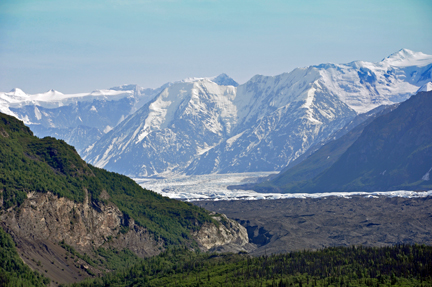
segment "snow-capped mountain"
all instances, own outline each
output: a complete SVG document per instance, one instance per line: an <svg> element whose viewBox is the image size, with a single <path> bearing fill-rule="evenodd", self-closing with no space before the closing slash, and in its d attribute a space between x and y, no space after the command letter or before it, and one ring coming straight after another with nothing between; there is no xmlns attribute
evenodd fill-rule
<svg viewBox="0 0 432 287"><path fill-rule="evenodd" d="M51 136L62 139L75 146L78 152L95 142L104 134L108 132L126 117L141 107L166 86L156 89L144 89L136 85L124 85L106 90L97 90L90 93L66 94L53 90L43 93L30 95L17 88L7 93L0 93L0 111L7 114L12 115L24 121L34 132L38 137Z"/></svg>
<svg viewBox="0 0 432 287"><path fill-rule="evenodd" d="M432 80L432 56L403 49L377 63L358 61L345 64L325 64L296 69L291 72L272 77L258 75L239 87L219 85L211 78L196 78L175 83L165 89L151 101L118 125L84 153L85 159L92 164L132 176L147 176L174 173L194 174L280 170L303 153L312 145L324 139L347 123L359 113L364 113L380 105L404 101L417 91L421 86Z"/></svg>
<svg viewBox="0 0 432 287"><path fill-rule="evenodd" d="M108 165L114 170L128 174L132 174L138 169L142 175L151 175L171 170L183 165L192 160L194 155L201 153L216 145L231 132L232 126L235 122L235 107L232 102L235 92L235 86L220 86L207 79L187 82L178 82L167 88L155 98L144 106L133 115L122 122L106 137L102 138L99 142L84 153L92 163L98 166L104 166Z"/></svg>
<svg viewBox="0 0 432 287"><path fill-rule="evenodd" d="M24 121L34 132L38 137L51 136L64 140L75 147L79 153L91 145L121 122L126 117L134 113L146 103L166 88L174 84L169 82L156 89L148 88L143 88L137 85L123 85L105 90L97 90L90 93L64 94L55 90L37 94L28 94L17 88L5 93L0 93L0 112L12 115ZM219 76L204 78L189 78L175 83L186 83L206 79L220 85L226 85L239 86L234 80L225 74Z"/></svg>

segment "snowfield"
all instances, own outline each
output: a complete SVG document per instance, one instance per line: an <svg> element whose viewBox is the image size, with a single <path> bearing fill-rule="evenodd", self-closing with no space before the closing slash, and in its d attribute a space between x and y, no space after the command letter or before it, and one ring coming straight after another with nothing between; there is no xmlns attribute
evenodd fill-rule
<svg viewBox="0 0 432 287"><path fill-rule="evenodd" d="M250 190L229 190L227 187L231 185L237 185L256 182L261 178L274 174L276 172L252 172L248 173L217 174L207 175L200 175L165 178L156 179L152 178L133 178L137 183L144 188L154 191L162 195L167 197L186 201L219 200L248 200L302 198L316 198L334 196L349 198L354 195L358 195L372 198L381 196L396 197L403 197L407 198L432 196L432 190L419 192L415 191L406 191L402 190L396 191L356 192L313 193L315 194L300 193L292 194L268 193L260 193Z"/></svg>

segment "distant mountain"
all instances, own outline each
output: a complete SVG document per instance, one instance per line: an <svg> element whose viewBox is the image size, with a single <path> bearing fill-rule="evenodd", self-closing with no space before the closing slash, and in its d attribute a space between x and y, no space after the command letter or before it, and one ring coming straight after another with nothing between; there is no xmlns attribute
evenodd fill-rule
<svg viewBox="0 0 432 287"><path fill-rule="evenodd" d="M233 86L220 86L208 79L199 79L194 81L177 82L167 88L156 97L131 116L118 125L110 134L102 138L97 145L89 148L84 154L86 160L100 166L105 166L122 173L129 174L151 175L170 170L186 163L192 159L195 154L202 152L215 145L231 131L234 118L234 112L232 104L229 99L233 97L235 89ZM111 145L109 151L105 149Z"/></svg>
<svg viewBox="0 0 432 287"><path fill-rule="evenodd" d="M345 126L341 129L335 132L325 139L313 145L304 153L291 162L277 174L273 174L265 178L260 180L261 184L257 185L256 183L229 187L231 189L251 189L269 192L274 188L265 183L269 181L277 181L279 185L283 185L282 180L286 183L293 182L309 179L331 165L338 158L334 152L330 158L328 154L328 149L334 150L337 149L338 156L339 155L346 150L343 147L347 148L357 138L365 126L378 116L389 112L396 108L398 104L392 105L382 105L366 113L359 114ZM336 146L333 146L335 141L343 136L344 138L345 144L338 143ZM275 186L273 192L279 192L279 188ZM292 169L301 163L302 168L299 168ZM293 174L287 171L293 169L293 173ZM316 163L320 161L320 165ZM306 163L302 164L304 160ZM283 180L281 177L283 174Z"/></svg>
<svg viewBox="0 0 432 287"><path fill-rule="evenodd" d="M0 109L23 120L40 136L50 135L63 139L76 146L78 151L87 161L110 170L133 176L168 176L172 174L194 174L282 170L313 146L317 146L360 114L364 114L379 106L403 102L420 89L427 90L432 78L432 56L403 49L376 63L357 61L346 64L324 64L296 69L291 72L272 77L258 75L241 85L225 74L206 78L190 78L167 84L157 89L144 89L134 85L126 85L90 93L66 95L56 91L34 95L27 95L18 89L9 93L0 93Z"/></svg>
<svg viewBox="0 0 432 287"><path fill-rule="evenodd" d="M432 170L432 111L432 91L427 92L421 92L402 103L394 110L377 117L364 126L360 125L344 136L325 145L298 165L281 173L273 179L262 183L252 188L258 191L265 192L279 191L288 193L303 192L367 191L406 190L427 190L432 189L430 174Z"/></svg>
<svg viewBox="0 0 432 287"><path fill-rule="evenodd" d="M223 73L218 76L213 78L210 78L210 80L219 85L227 86L230 85L236 87L239 85L237 82L230 77L224 73Z"/></svg>
<svg viewBox="0 0 432 287"><path fill-rule="evenodd" d="M432 79L432 56L403 49L377 63L358 61L346 64L325 64L296 69L291 72L272 77L258 75L238 87L218 85L213 78L195 78L173 83L138 111L116 127L83 153L87 161L100 167L134 176L145 176L177 174L195 174L281 170L317 143L321 142L353 120L359 114L365 113L379 106L392 104L404 101Z"/></svg>
<svg viewBox="0 0 432 287"><path fill-rule="evenodd" d="M44 93L31 95L25 93L19 89L15 89L7 93L0 93L0 111L23 120L34 132L38 137L51 136L64 140L75 147L80 152L95 142L104 134L108 132L126 117L141 107L163 88L155 89L144 89L136 85L125 85L105 90L98 90L90 93L66 94L53 90Z"/></svg>
<svg viewBox="0 0 432 287"><path fill-rule="evenodd" d="M326 139L312 146L303 154L292 162L278 174L270 176L258 184L253 184L238 186L232 186L229 188L254 190L260 192L281 192L293 186L303 186L307 181L312 179L336 162L339 158L358 138L361 134L366 126L371 123L374 119L395 109L399 104L380 106L366 113L358 115L343 128L331 135Z"/></svg>
<svg viewBox="0 0 432 287"><path fill-rule="evenodd" d="M0 93L0 112L14 116L24 121L38 137L51 136L64 140L72 145L81 153L113 128L129 115L133 114L146 103L163 90L174 83L167 83L155 89L141 87L135 84L123 85L104 90L97 90L90 93L66 94L53 90L44 93L34 94L27 94L18 88L6 93ZM216 77L205 78L220 85L227 85L238 86L237 82L224 73ZM179 82L195 81L194 77Z"/></svg>
<svg viewBox="0 0 432 287"><path fill-rule="evenodd" d="M85 153L85 159L98 166L136 176L147 176L167 172L183 172L189 174L235 171L272 170L285 165L298 149L306 149L310 140L322 140L331 133L340 128L349 120L355 116L355 112L335 96L329 98L321 95L327 93L318 87L313 95L303 93L292 99L279 99L286 103L274 107L267 101L271 101L272 97L254 97L253 93L259 88L251 86L251 95L246 92L239 94L233 86L220 86L211 81L205 79L187 83L176 83L166 89L154 99L104 137ZM283 149L288 138L292 138L291 144L295 150L283 157L277 155ZM223 149L224 155L212 157L213 150ZM332 110L323 115L317 110L330 106ZM248 147L256 153L244 154ZM283 136L278 132L285 127L286 132ZM305 137L297 137L299 132L304 132ZM266 147L271 139L274 146ZM269 153L266 158L263 153Z"/></svg>

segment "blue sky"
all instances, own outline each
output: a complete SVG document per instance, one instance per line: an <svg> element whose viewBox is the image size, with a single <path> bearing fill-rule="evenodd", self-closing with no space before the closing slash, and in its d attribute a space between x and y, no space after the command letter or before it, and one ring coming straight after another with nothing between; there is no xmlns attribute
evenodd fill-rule
<svg viewBox="0 0 432 287"><path fill-rule="evenodd" d="M305 66L329 62L344 63L356 60L378 61L402 48L432 54L432 1L410 0L365 0L359 1L319 0L288 1L222 0L189 0L185 1L167 0L148 1L128 0L30 0L0 0L0 91L8 91L16 86L29 93L43 92L52 88L67 93L88 91L132 83L147 87L157 87L168 81L174 81L189 77L200 77L213 76L225 72L241 84L256 74L275 75Z"/></svg>

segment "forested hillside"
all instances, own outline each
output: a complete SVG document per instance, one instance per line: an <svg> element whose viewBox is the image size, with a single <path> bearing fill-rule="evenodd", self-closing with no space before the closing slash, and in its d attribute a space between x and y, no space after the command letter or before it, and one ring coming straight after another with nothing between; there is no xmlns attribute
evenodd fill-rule
<svg viewBox="0 0 432 287"><path fill-rule="evenodd" d="M399 245L392 247L375 248L353 247L338 247L328 248L318 251L303 251L277 255L256 257L251 257L245 254L200 254L181 249L169 250L158 256L144 261L131 268L116 273L108 274L105 277L86 281L72 286L225 286L430 286L432 282L432 247L421 245Z"/></svg>
<svg viewBox="0 0 432 287"><path fill-rule="evenodd" d="M111 201L127 216L134 219L136 223L152 232L156 237L160 237L168 244L178 244L190 240L190 232L198 229L206 222L215 222L205 210L184 202L169 199L161 196L151 191L143 189L132 180L124 176L97 168L87 164L80 158L75 149L64 142L50 137L39 139L20 121L10 116L0 114L0 189L2 193L3 203L1 207L4 210L14 206L19 207L25 199L28 192L50 192L60 197L65 197L76 202L84 202L86 190L90 197L90 202L104 202L100 195L104 191L108 192Z"/></svg>
<svg viewBox="0 0 432 287"><path fill-rule="evenodd" d="M50 280L37 272L31 270L21 259L18 254L14 243L11 237L4 231L0 227L0 286L44 286L50 282Z"/></svg>

